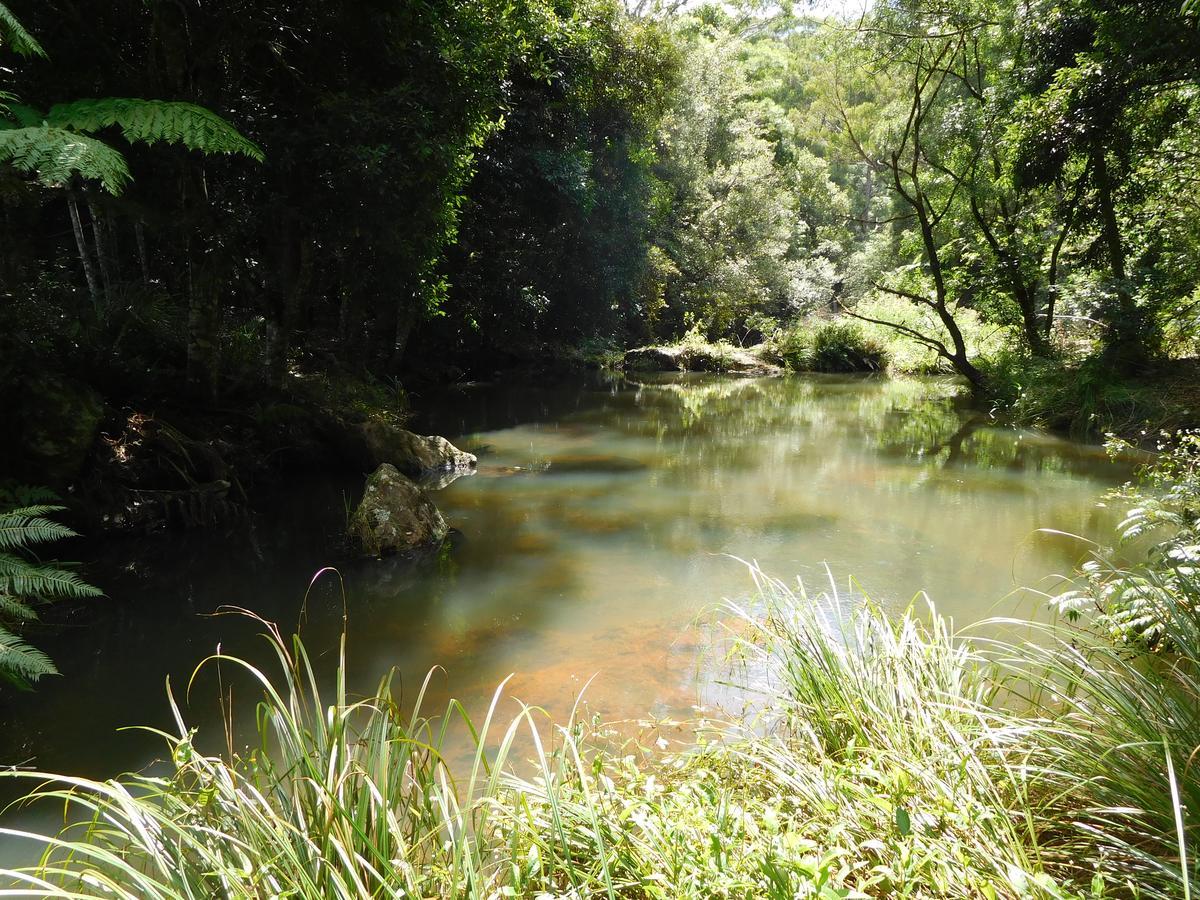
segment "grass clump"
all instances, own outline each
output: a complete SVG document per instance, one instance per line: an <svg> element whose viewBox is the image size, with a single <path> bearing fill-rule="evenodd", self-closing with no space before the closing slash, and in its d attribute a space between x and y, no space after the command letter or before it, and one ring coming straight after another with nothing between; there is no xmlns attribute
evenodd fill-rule
<svg viewBox="0 0 1200 900"><path fill-rule="evenodd" d="M1200 732L1200 625L1179 608L1166 620L1175 654L1169 666L1152 665L1102 637L1064 626L1041 626L1032 642L967 641L935 614L889 616L868 601L851 608L834 595L812 597L754 571L757 591L727 617L735 683L758 713L697 724L697 746L675 754L621 743L574 720L547 729L532 708L500 723L497 693L483 722L474 727L454 701L438 716L400 712L386 678L373 697L350 701L342 657L332 699L325 699L303 645L268 631L280 665L275 677L234 659L259 685L258 747L205 756L176 706L168 772L99 782L44 774L4 773L40 784L30 796L66 804L71 824L61 836L18 835L45 850L35 868L1 874L29 896L146 898L173 897L735 898L1184 896L1195 877L1195 828L1188 811L1200 808L1200 780L1190 764ZM447 761L452 722L466 726L476 753L461 767ZM531 748L527 766L512 759L518 736Z"/></svg>
<svg viewBox="0 0 1200 900"><path fill-rule="evenodd" d="M790 328L773 340L773 348L791 371L835 373L882 372L888 368L889 357L886 348L878 342L866 336L856 322L844 320L832 320Z"/></svg>
<svg viewBox="0 0 1200 900"><path fill-rule="evenodd" d="M1157 423L1153 430L1173 430L1194 425L1200 413L1196 398L1200 387L1200 369L1190 360L1162 361L1157 368L1140 373L1136 378L1118 373L1099 353L1077 359L1051 358L1046 360L1010 350L992 355L981 362L995 405L1016 422L1084 435L1114 433L1130 437L1148 430L1148 423Z"/></svg>

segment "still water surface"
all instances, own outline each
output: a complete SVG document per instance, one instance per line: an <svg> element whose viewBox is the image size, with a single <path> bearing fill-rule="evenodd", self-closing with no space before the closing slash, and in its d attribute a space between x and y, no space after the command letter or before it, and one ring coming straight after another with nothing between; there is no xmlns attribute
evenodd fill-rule
<svg viewBox="0 0 1200 900"><path fill-rule="evenodd" d="M1053 590L1055 573L1067 573L1087 548L1037 530L1043 526L1083 535L1101 535L1108 524L1096 500L1129 473L1096 447L994 425L964 403L953 381L798 377L757 380L681 375L644 382L594 380L535 385L480 385L419 399L418 430L445 434L480 457L479 471L439 489L434 499L457 534L446 552L417 566L396 561L342 564L354 688L367 692L390 667L398 667L409 698L432 665L445 667L433 685L437 704L451 695L483 701L504 677L513 674L505 693L564 715L589 677L589 708L608 719L689 714L703 702L712 667L693 622L727 597L745 597L750 581L738 559L755 560L769 573L826 587L828 569L849 598L863 591L897 608L923 590L960 626L994 615L1036 612L1043 602L1023 584ZM7 699L0 763L36 762L38 768L99 776L145 765L161 748L151 736L116 729L129 724L168 725L163 683L169 675L181 696L194 664L216 648L266 658L252 622L208 615L225 604L249 608L291 629L299 619L308 581L321 566L340 562L339 535L355 485L328 480L295 484L252 524L221 534L182 534L105 578L112 599L99 602L91 619L54 639L49 649L64 671L29 696ZM336 577L325 577L307 597L304 631L311 650L332 660L344 608ZM192 687L190 717L215 734L216 678L213 670ZM254 694L243 681L235 690L234 704L248 713Z"/></svg>

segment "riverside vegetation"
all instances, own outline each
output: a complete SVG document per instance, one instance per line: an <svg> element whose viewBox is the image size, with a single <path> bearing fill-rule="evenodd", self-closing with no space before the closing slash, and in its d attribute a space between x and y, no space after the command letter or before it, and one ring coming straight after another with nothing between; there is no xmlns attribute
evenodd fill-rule
<svg viewBox="0 0 1200 900"><path fill-rule="evenodd" d="M1074 587L1053 597L1059 624L1007 623L1029 640L972 639L918 606L895 620L865 601L850 615L835 595L809 596L755 572L756 592L727 616L734 680L756 700L757 716L696 723L695 745L675 754L628 744L591 722L548 723L532 708L512 722L468 722L463 709L400 711L385 680L376 697L351 701L341 669L330 701L302 643L268 630L280 667L272 675L230 658L262 688L259 748L208 756L177 708L167 772L106 781L13 771L0 774L69 809L62 837L6 834L46 850L39 866L5 875L30 896L1133 896L1190 897L1195 883L1200 636L1196 406L1200 385L1200 10L1179 0L885 0L852 17L817 17L789 4L576 0L348 2L4 3L0 12L0 393L13 433L0 446L0 676L25 689L55 669L26 639L37 614L100 594L70 567L39 558L74 530L143 535L246 517L263 491L315 470L363 473L354 437L404 423L409 392L503 373L656 358L712 370L952 374L984 413L1060 430L1148 443L1168 431L1147 482L1118 498L1130 508L1115 550L1098 550ZM451 719L477 748L465 770L450 761Z"/></svg>
<svg viewBox="0 0 1200 900"><path fill-rule="evenodd" d="M345 684L345 640L332 697L326 697L305 644L266 627L279 664L272 675L235 658L213 657L246 672L259 693L257 747L206 756L172 697L176 731L162 734L170 754L168 771L100 782L34 772L6 773L31 785L26 802L62 804L69 824L59 837L1 832L45 850L37 866L5 874L29 895L74 897L297 896L854 897L1187 897L1199 871L1194 813L1200 792L1193 764L1200 713L1200 582L1197 578L1198 443L1190 435L1121 497L1134 505L1122 526L1123 539L1143 542L1132 563L1099 549L1075 588L1054 600L1067 616L1059 623L1006 622L1027 636L1000 641L960 632L919 601L895 619L865 599L849 607L833 591L815 597L751 569L756 591L724 611L731 674L758 712L743 717L694 722L695 745L674 754L628 741L590 721L549 722L537 708L500 722L501 684L483 721L471 724L457 700L441 711L424 709L422 689L411 712L397 707L390 676L371 698L351 700ZM457 765L450 740L456 729L469 735L475 753ZM519 745L531 759L522 766L513 758Z"/></svg>

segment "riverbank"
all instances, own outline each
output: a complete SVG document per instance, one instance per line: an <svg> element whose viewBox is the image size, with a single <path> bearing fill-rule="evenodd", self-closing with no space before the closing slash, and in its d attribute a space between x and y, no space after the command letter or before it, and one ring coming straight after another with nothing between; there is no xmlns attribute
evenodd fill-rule
<svg viewBox="0 0 1200 900"><path fill-rule="evenodd" d="M963 316L963 333L970 355L984 375L984 389L975 392L976 403L1000 421L1093 439L1111 435L1152 448L1161 432L1198 427L1200 416L1200 358L1161 358L1134 374L1118 373L1088 345L1064 346L1056 356L1041 359L1013 351L1005 328L986 327L976 317ZM627 351L621 365L627 371L688 371L767 376L785 372L883 374L895 377L936 374L953 375L953 369L932 349L886 327L845 316L812 319L772 333L752 346L740 347L724 342L710 342L693 333L676 343L645 346ZM866 312L903 320L891 304L883 312L872 307Z"/></svg>
<svg viewBox="0 0 1200 900"><path fill-rule="evenodd" d="M111 817L74 835L73 873L32 874L88 896L166 897L172 892L356 897L374 892L438 896L656 896L796 896L1027 897L1178 896L1196 858L1187 810L1200 807L1200 783L1192 769L1200 645L1187 549L1196 537L1168 524L1195 505L1196 448L1187 446L1151 483L1158 507L1133 494L1121 502L1157 515L1135 526L1169 525L1144 567L1095 565L1059 608L1082 623L1037 624L1018 617L956 633L947 621L893 602L909 592L904 562L926 554L962 567L961 582L940 581L934 592L959 622L979 619L952 603L978 585L1000 586L1014 571L1009 548L1032 530L1024 517L997 534L1014 509L995 498L1083 514L1082 463L1017 434L976 432L960 445L930 449L930 431L954 431L955 407L903 393L904 383L831 377L808 379L688 379L626 391L571 394L556 401L574 417L490 432L488 460L507 464L456 484L466 542L423 600L420 584L393 571L373 570L374 593L347 571L345 597L328 575L302 601L314 681L300 645L275 638L276 661L248 654L256 641L213 631L229 617L204 617L204 650L220 645L230 657L192 684L191 663L172 645L173 685L191 684L190 705L175 722L136 642L122 641L123 669L109 686L95 672L77 740L98 744L106 697L137 687L135 722L160 709L155 725L174 735L154 779L72 780L73 799L98 802ZM615 678L586 679L602 666L641 691L657 676L670 688L696 660L648 666L653 654L697 647L660 617L663 605L700 596L709 607L721 593L745 599L719 617L718 674L750 712L638 702L651 724L634 742L574 704L580 694L611 707ZM782 510L809 559L831 559L888 587L888 598L808 596L767 579L720 583L705 547L755 553L777 571ZM439 662L452 671L514 645L528 651L446 693L440 676L420 686L420 672ZM221 723L212 694L233 687L239 721L265 685L272 684L256 738ZM237 600L242 574L230 570L214 591L192 597L182 628L194 639L198 614ZM168 644L170 611L156 594L157 621L129 621L158 647ZM423 649L377 691L380 662L404 659L403 634ZM351 630L332 695L323 689L344 618ZM607 441L625 433L624 457L582 451L581 441ZM775 454L772 436L808 434L819 460L793 444ZM292 622L303 590L267 580L294 598L279 619ZM9 772L3 781L33 789L45 775ZM58 719L73 718L48 692L35 699ZM528 470L506 463L532 451L549 464ZM942 553L926 542L931 526L954 538ZM549 710L509 714L514 694ZM877 457L864 454L864 426L883 445ZM761 501L754 483L795 490ZM837 502L818 520L812 504L821 493ZM187 579L229 567L189 563ZM1114 606L1136 583L1139 607ZM38 896L62 896L54 885L30 882ZM521 397L531 410L547 410L547 396ZM660 507L668 497L683 498L677 516ZM971 491L973 468L994 472ZM497 555L481 568L471 547ZM698 611L684 604L676 618L694 622ZM422 609L408 629L394 616ZM572 563L572 545L597 555ZM1000 548L993 572L983 548ZM458 747L480 735L465 761ZM861 528L844 518L861 505ZM814 535L843 543L812 547ZM1035 522L1067 523L1042 511Z"/></svg>
<svg viewBox="0 0 1200 900"><path fill-rule="evenodd" d="M628 743L584 720L548 723L537 709L508 720L496 713L503 683L485 717L471 725L458 701L430 710L419 695L412 714L395 706L390 677L366 700L347 699L345 642L333 697L321 696L305 646L269 633L278 658L271 674L225 657L226 677L267 688L258 719L262 752L200 753L182 714L166 738L171 768L165 775L98 782L28 773L0 775L27 781L38 803L59 803L91 822L51 847L48 836L6 834L50 853L39 867L0 875L49 896L154 898L218 891L223 895L494 897L501 896L655 897L1033 897L1182 896L1196 875L1187 811L1200 797L1200 780L1189 771L1200 633L1194 616L1170 618L1175 665L1148 669L1122 651L1075 628L1035 626L1032 642L966 642L931 610L891 619L868 602L851 612L834 596L808 597L754 572L757 589L746 605L726 609L736 683L753 698L758 716L671 723ZM474 757L456 765L446 735L467 729L476 737ZM688 748L670 749L681 729Z"/></svg>

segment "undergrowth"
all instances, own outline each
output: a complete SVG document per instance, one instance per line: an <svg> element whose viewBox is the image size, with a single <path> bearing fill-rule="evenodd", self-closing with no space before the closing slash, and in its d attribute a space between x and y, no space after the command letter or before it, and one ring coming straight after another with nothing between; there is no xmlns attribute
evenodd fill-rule
<svg viewBox="0 0 1200 900"><path fill-rule="evenodd" d="M351 701L345 681L345 643L332 697L325 696L303 643L266 629L278 663L274 676L238 659L216 657L243 670L260 690L257 747L205 756L174 700L175 731L163 734L171 766L166 775L133 774L107 781L29 772L3 773L32 785L26 803L53 802L65 808L68 825L59 837L0 830L6 841L25 840L44 854L34 867L2 874L18 896L153 898L199 897L742 898L1187 896L1196 873L1194 809L1200 809L1200 779L1190 764L1200 724L1200 627L1195 616L1173 615L1165 620L1175 652L1171 666L1147 666L1121 647L1067 626L1038 626L1031 642L967 641L931 610L890 616L867 600L852 607L832 593L815 598L753 570L756 592L726 610L733 680L759 714L697 725L696 746L680 753L620 744L576 720L553 726L531 707L503 722L498 714L502 684L483 722L471 724L457 701L431 715L419 699L410 714L397 707L389 678L367 700ZM475 754L464 766L453 765L447 736L457 721L473 735ZM518 739L529 748L527 765L513 755Z"/></svg>

